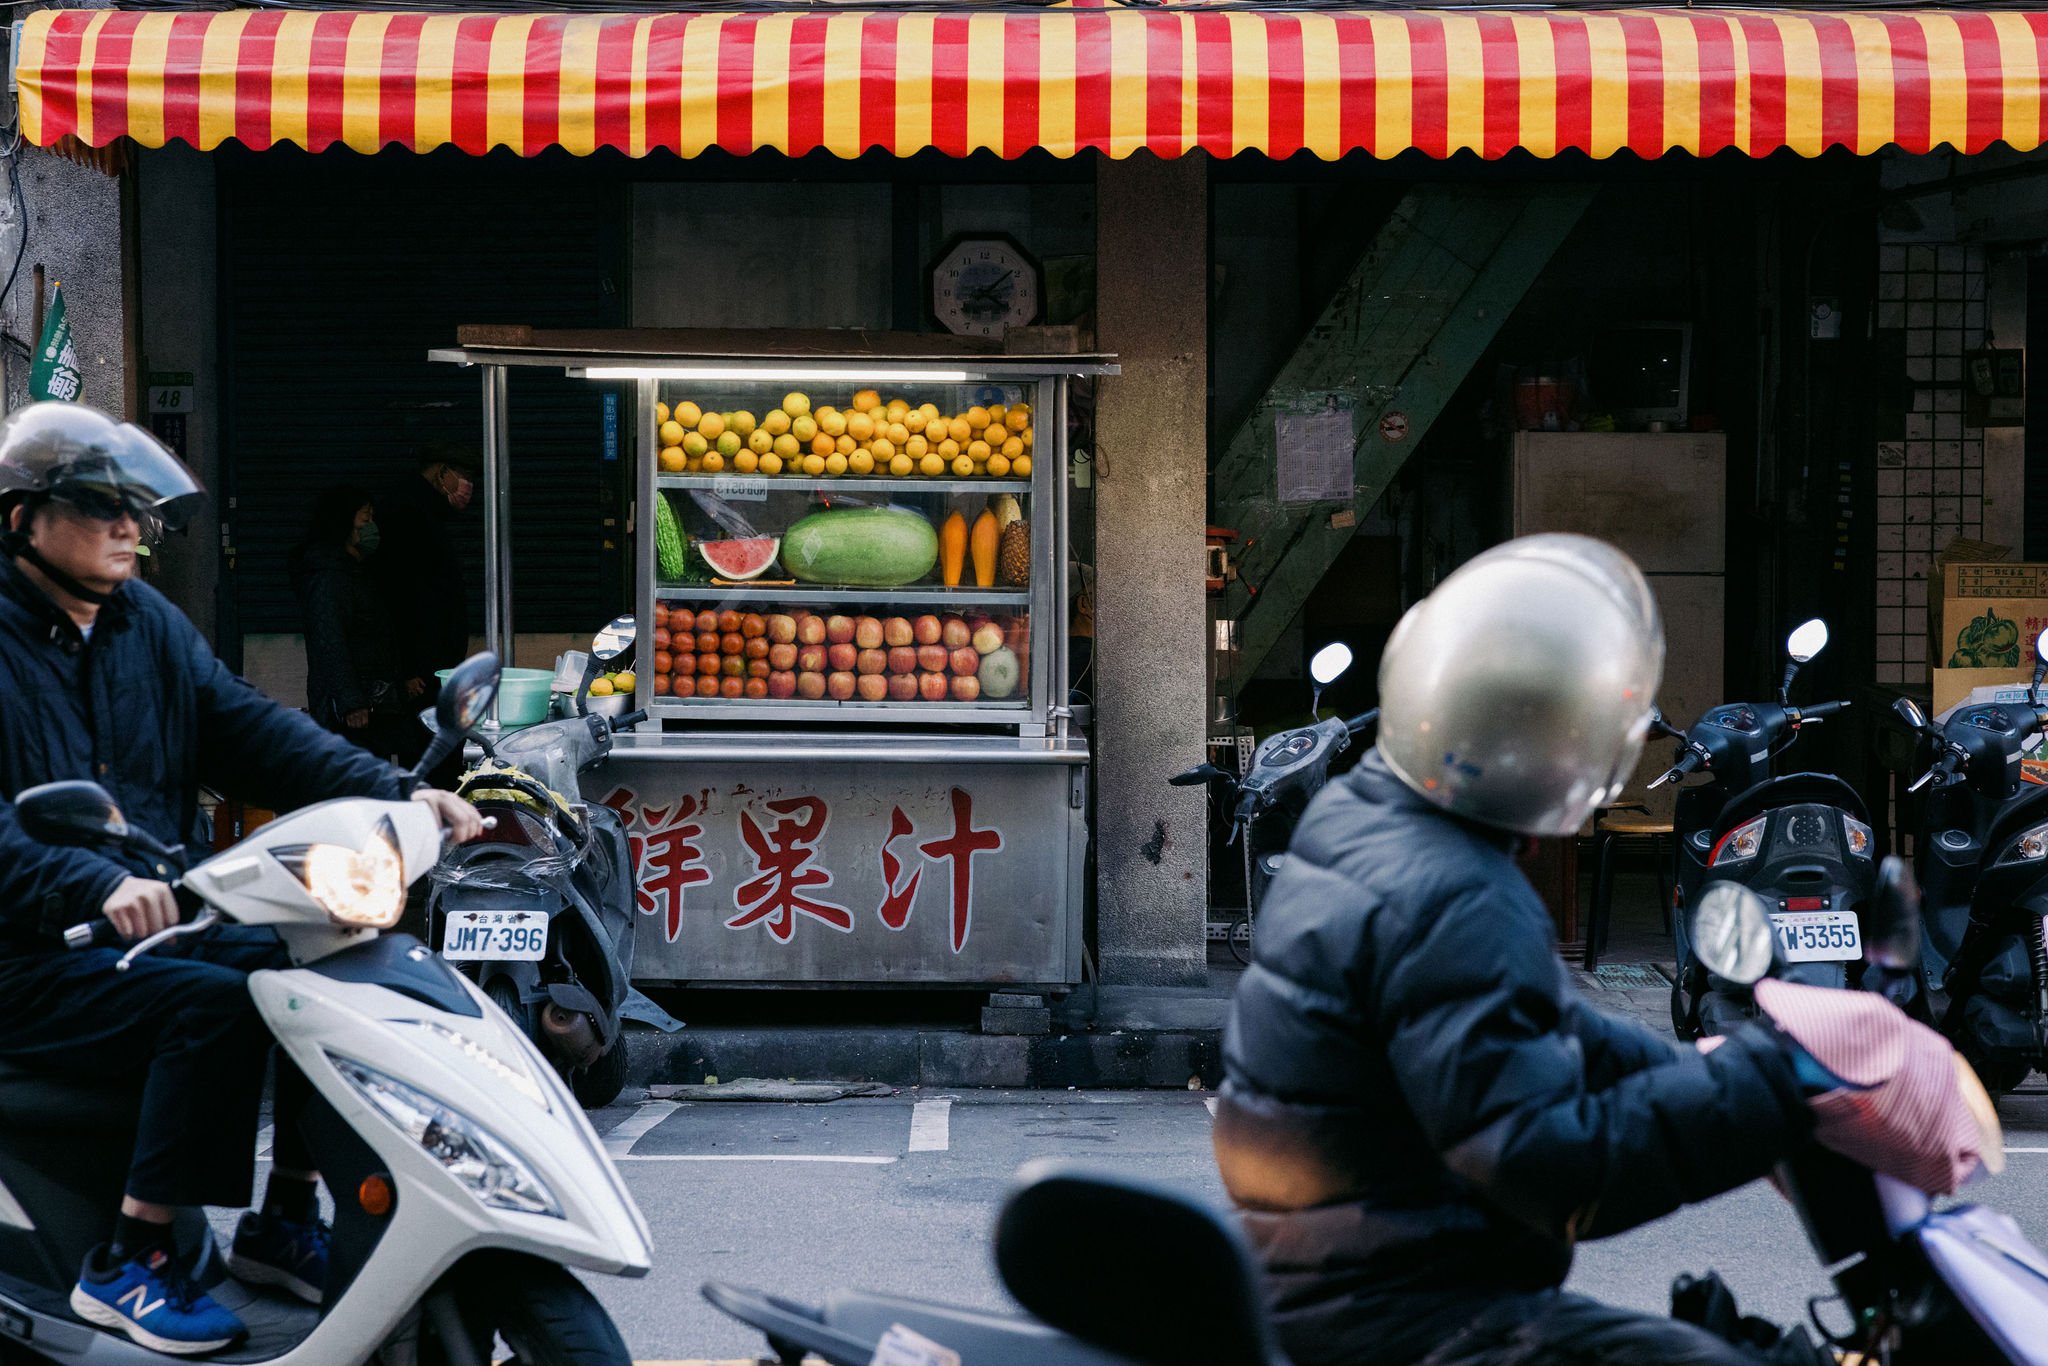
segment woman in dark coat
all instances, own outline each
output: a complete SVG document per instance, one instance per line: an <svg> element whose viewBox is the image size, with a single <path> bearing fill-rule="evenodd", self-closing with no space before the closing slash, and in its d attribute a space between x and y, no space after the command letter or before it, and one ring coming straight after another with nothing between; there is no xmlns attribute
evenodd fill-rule
<svg viewBox="0 0 2048 1366"><path fill-rule="evenodd" d="M375 753L407 766L416 760L430 738L414 714L416 706L402 682L400 652L378 588L365 563L376 553L379 539L371 498L359 488L339 486L325 490L317 500L304 537L292 553L291 580L302 607L308 671L307 690L309 709L316 720Z"/></svg>

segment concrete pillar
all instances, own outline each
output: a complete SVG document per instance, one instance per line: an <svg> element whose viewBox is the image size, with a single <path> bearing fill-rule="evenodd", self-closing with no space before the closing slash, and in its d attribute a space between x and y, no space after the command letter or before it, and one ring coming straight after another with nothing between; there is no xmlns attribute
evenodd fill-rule
<svg viewBox="0 0 2048 1366"><path fill-rule="evenodd" d="M1098 161L1097 326L1100 347L1119 356L1123 374L1101 381L1097 415L1096 753L1099 968L1105 984L1185 985L1203 982L1206 973L1207 815L1203 789L1168 787L1169 775L1203 759L1207 714L1204 572L1207 506L1206 358L1208 282L1207 159L1201 153L1166 162L1141 152L1127 159Z"/></svg>
<svg viewBox="0 0 2048 1366"><path fill-rule="evenodd" d="M126 320L123 286L120 184L117 179L35 148L23 148L20 165L22 195L27 207L28 237L14 286L5 301L5 329L34 349L32 272L35 265L44 264L49 282L61 282L82 379L81 400L118 418L127 416L125 363ZM30 362L10 355L6 362L6 402L10 411L25 401ZM8 249L0 257L0 282L4 282L19 241L14 223L0 237ZM0 181L0 195L11 200L11 191ZM11 205L1 217L12 218Z"/></svg>

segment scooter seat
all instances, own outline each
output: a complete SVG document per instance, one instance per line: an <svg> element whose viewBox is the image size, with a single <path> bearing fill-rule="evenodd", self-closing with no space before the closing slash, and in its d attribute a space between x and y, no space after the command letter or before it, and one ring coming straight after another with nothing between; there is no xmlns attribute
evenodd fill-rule
<svg viewBox="0 0 2048 1366"><path fill-rule="evenodd" d="M0 1133L46 1133L66 1131L121 1132L132 1130L138 1121L142 1097L142 1074L89 1075L29 1067L0 1059Z"/></svg>

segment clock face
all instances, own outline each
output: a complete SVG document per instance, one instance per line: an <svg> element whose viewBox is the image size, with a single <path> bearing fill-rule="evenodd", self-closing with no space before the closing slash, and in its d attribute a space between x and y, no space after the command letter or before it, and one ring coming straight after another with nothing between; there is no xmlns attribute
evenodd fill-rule
<svg viewBox="0 0 2048 1366"><path fill-rule="evenodd" d="M932 305L937 319L955 334L999 338L1007 327L1027 324L1039 311L1039 281L1036 265L1019 247L1001 239L964 239L953 247L932 272Z"/></svg>

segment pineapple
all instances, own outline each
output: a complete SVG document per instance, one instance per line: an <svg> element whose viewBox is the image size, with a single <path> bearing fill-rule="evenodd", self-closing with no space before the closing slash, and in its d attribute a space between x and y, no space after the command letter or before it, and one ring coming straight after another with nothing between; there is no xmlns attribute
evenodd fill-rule
<svg viewBox="0 0 2048 1366"><path fill-rule="evenodd" d="M1003 526L998 551L997 577L1000 584L1007 586L1024 586L1028 583L1030 552L1029 522L1021 517Z"/></svg>

